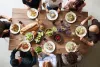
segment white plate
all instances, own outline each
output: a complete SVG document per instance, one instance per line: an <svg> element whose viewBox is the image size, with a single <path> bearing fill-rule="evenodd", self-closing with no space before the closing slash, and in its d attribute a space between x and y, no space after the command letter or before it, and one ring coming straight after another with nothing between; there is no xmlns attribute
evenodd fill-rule
<svg viewBox="0 0 100 67"><path fill-rule="evenodd" d="M25 42L28 44L29 48L27 49L23 49L21 46L20 50L24 52L26 52L30 50L31 46L31 44L27 41L23 41L19 44L21 44Z"/></svg>
<svg viewBox="0 0 100 67"><path fill-rule="evenodd" d="M33 33L31 32L27 32L25 35L25 40L30 42L33 41L34 37ZM33 35L33 39L29 41L29 40L26 39L26 34L27 34L30 33Z"/></svg>
<svg viewBox="0 0 100 67"><path fill-rule="evenodd" d="M80 37L82 37L86 36L87 32L87 29L83 26L78 26L75 30L76 35ZM85 32L83 33L85 34L79 35L76 30L79 28L83 28Z"/></svg>
<svg viewBox="0 0 100 67"><path fill-rule="evenodd" d="M31 8L31 9L27 11L27 16L31 19L35 19L38 15L38 10L34 8ZM30 15L32 10L36 12L36 14L37 15L33 16ZM31 11L30 12L30 10L31 10Z"/></svg>
<svg viewBox="0 0 100 67"><path fill-rule="evenodd" d="M55 49L55 44L51 41L46 42L43 46L44 50L49 53L52 53ZM46 47L48 42L49 43L53 46L53 49L52 50L48 50Z"/></svg>
<svg viewBox="0 0 100 67"><path fill-rule="evenodd" d="M65 20L69 23L74 23L76 21L77 17L75 13L73 12L70 12L66 13L65 18ZM72 21L68 21L67 17L68 15L68 14L72 14L74 16L74 20Z"/></svg>
<svg viewBox="0 0 100 67"><path fill-rule="evenodd" d="M17 26L18 24L19 29L16 33L14 30L13 32L12 27L14 24L11 24L10 28L10 32L13 34L18 34L20 31L20 24L19 23L15 23Z"/></svg>
<svg viewBox="0 0 100 67"><path fill-rule="evenodd" d="M54 12L56 16L53 18L50 17L49 13L47 13L47 18L52 21L57 19L58 18L58 14L56 10L49 10L49 12Z"/></svg>
<svg viewBox="0 0 100 67"><path fill-rule="evenodd" d="M69 52L75 52L77 50L77 46L75 42L70 41L68 42L67 43L65 46L66 51ZM66 45L70 43L74 43L72 44L76 47L75 48L73 51L69 51L67 47L68 46Z"/></svg>

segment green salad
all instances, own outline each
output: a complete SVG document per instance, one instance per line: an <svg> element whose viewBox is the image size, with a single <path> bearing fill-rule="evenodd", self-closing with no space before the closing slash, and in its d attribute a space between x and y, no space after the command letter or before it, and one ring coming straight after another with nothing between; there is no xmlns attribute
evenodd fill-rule
<svg viewBox="0 0 100 67"><path fill-rule="evenodd" d="M35 48L35 51L38 55L41 51L42 53L42 48L39 46Z"/></svg>
<svg viewBox="0 0 100 67"><path fill-rule="evenodd" d="M36 39L35 37L35 42L38 43L40 42L42 37L43 37L44 33L42 32L38 32L37 35Z"/></svg>
<svg viewBox="0 0 100 67"><path fill-rule="evenodd" d="M29 32L25 34L25 39L29 41L29 42L33 40L33 34L30 32Z"/></svg>

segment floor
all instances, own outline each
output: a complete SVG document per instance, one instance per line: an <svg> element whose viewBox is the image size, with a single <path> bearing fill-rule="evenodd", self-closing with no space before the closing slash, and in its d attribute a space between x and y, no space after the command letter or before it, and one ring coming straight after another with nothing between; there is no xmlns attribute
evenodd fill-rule
<svg viewBox="0 0 100 67"><path fill-rule="evenodd" d="M86 55L85 56L82 61L78 64L78 67L100 67L100 51L99 53L100 49L100 43L97 43L96 45L90 48L88 54ZM12 15L12 8L23 8L24 7L22 3L22 0L0 0L0 15L3 14L3 15L7 15L11 17ZM5 39L0 39L1 44L0 51L0 67L11 67L9 63L10 57L10 53L12 52L8 50L9 43L9 39L7 38ZM100 21L100 14L99 16L100 8L100 0L86 0L87 5L86 6L83 10L86 11L90 12L89 13L89 15L92 15ZM63 0L65 1L67 0Z"/></svg>

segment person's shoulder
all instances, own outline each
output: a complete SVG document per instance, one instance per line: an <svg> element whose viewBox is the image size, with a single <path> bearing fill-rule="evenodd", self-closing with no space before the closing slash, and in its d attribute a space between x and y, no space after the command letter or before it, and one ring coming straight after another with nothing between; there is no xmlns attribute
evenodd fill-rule
<svg viewBox="0 0 100 67"><path fill-rule="evenodd" d="M55 57L57 56L53 54L49 54L51 55L50 56Z"/></svg>

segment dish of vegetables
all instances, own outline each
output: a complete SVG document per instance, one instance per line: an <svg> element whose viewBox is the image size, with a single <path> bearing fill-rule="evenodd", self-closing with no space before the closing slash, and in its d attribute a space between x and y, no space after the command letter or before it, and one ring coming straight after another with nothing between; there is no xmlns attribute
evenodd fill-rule
<svg viewBox="0 0 100 67"><path fill-rule="evenodd" d="M74 23L75 22L77 17L75 13L73 12L68 12L65 16L65 20L69 23Z"/></svg>
<svg viewBox="0 0 100 67"><path fill-rule="evenodd" d="M39 46L38 45L35 49L35 51L38 55L41 51L42 53L42 48Z"/></svg>
<svg viewBox="0 0 100 67"><path fill-rule="evenodd" d="M40 43L42 38L44 35L45 34L41 31L40 33L40 30L37 34L36 38L34 39L35 41L35 43Z"/></svg>
<svg viewBox="0 0 100 67"><path fill-rule="evenodd" d="M29 41L30 43L34 38L34 36L32 32L29 32L25 34L25 40Z"/></svg>
<svg viewBox="0 0 100 67"><path fill-rule="evenodd" d="M78 26L75 31L76 35L80 37L82 37L86 36L87 32L86 28L83 26Z"/></svg>
<svg viewBox="0 0 100 67"><path fill-rule="evenodd" d="M67 42L67 44L65 46L66 51L69 52L75 52L77 47L76 43L71 41Z"/></svg>
<svg viewBox="0 0 100 67"><path fill-rule="evenodd" d="M52 36L53 34L53 30L51 29L47 29L45 32L46 35L48 36Z"/></svg>

